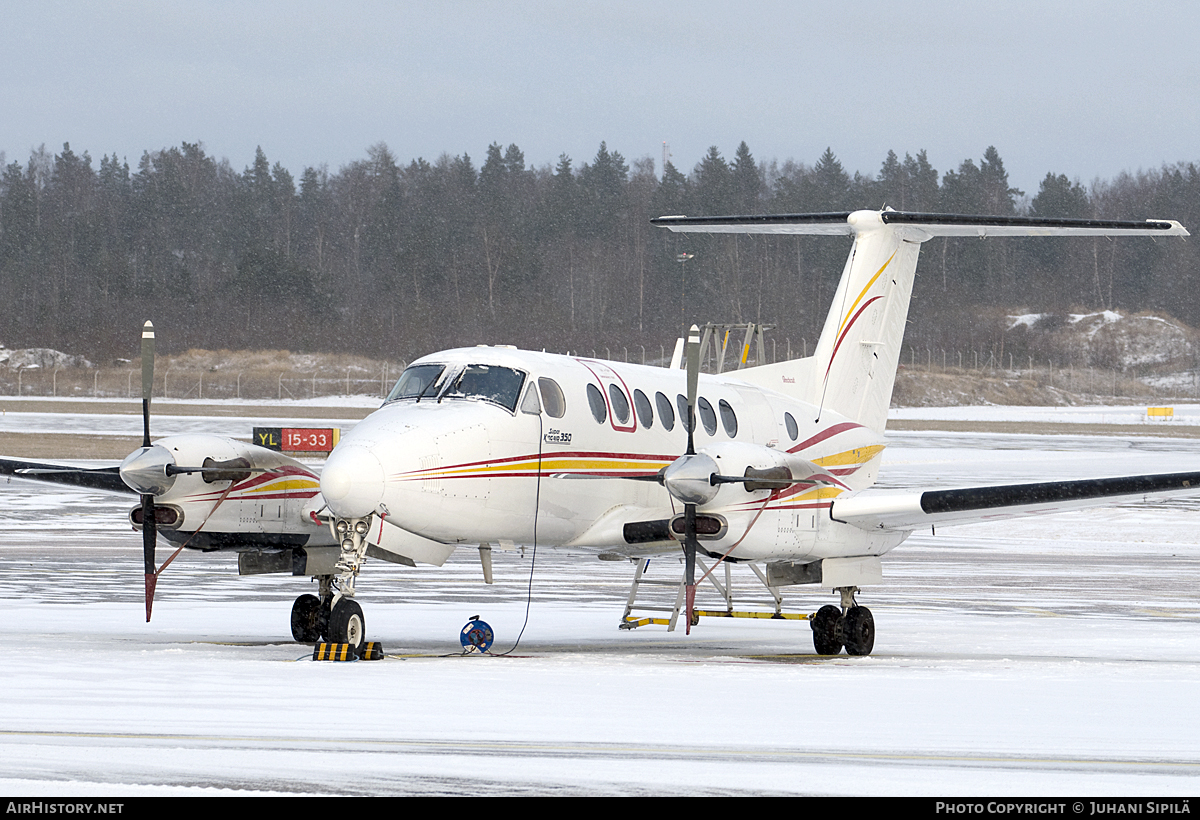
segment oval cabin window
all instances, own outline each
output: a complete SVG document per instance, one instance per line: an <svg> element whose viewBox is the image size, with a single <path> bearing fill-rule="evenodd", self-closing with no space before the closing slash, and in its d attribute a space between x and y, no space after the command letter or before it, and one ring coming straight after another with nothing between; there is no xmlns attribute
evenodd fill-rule
<svg viewBox="0 0 1200 820"><path fill-rule="evenodd" d="M590 409L593 416L597 423L603 424L607 417L607 411L605 401L603 396L599 389L593 384L587 384L587 395Z"/></svg>
<svg viewBox="0 0 1200 820"><path fill-rule="evenodd" d="M715 435L717 427L716 415L712 406L705 398L701 397L697 402L700 419L705 431L711 436Z"/></svg>
<svg viewBox="0 0 1200 820"><path fill-rule="evenodd" d="M634 394L634 406L640 425L644 428L651 428L653 425L653 410L648 398L640 389L635 389Z"/></svg>
<svg viewBox="0 0 1200 820"><path fill-rule="evenodd" d="M720 400L718 408L725 433L731 438L735 438L738 431L738 425L736 416L732 407L724 400Z"/></svg>
<svg viewBox="0 0 1200 820"><path fill-rule="evenodd" d="M608 388L614 420L621 425L627 425L630 419L630 407L629 402L623 391L615 384L610 384Z"/></svg>
<svg viewBox="0 0 1200 820"><path fill-rule="evenodd" d="M663 427L668 432L672 431L675 423L675 415L670 400L661 392L656 392L655 401L658 410L658 414Z"/></svg>

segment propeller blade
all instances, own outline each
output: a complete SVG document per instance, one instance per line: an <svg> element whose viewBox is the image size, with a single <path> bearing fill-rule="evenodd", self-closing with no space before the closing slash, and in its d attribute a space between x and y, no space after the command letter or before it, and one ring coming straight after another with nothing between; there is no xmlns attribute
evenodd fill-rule
<svg viewBox="0 0 1200 820"><path fill-rule="evenodd" d="M687 432L687 448L685 457L671 466L677 465L686 473L691 459L686 457L695 457L694 434L696 423L696 407L700 361L700 330L694 323L689 330L686 348L687 394L688 417L686 426ZM685 536L683 546L685 561L686 627L685 634L689 635L693 619L695 592L695 566L698 543L696 537L696 503L685 503ZM674 495L681 487L673 487L667 480L667 471L664 471L664 483Z"/></svg>
<svg viewBox="0 0 1200 820"><path fill-rule="evenodd" d="M694 432L696 425L696 413L695 409L697 398L700 361L700 332L698 326L693 324L689 330L686 351L688 417L687 424L688 439L687 444L687 455L695 455L694 442Z"/></svg>
<svg viewBox="0 0 1200 820"><path fill-rule="evenodd" d="M142 494L143 540L145 587L146 621L150 623L153 600L157 578L155 559L155 550L157 534L156 519L153 494ZM153 388L154 356L154 344L155 336L152 322L148 320L144 323L141 340L142 382L143 397L142 401L144 433L143 448L151 448L150 427L150 405Z"/></svg>
<svg viewBox="0 0 1200 820"><path fill-rule="evenodd" d="M609 480L613 479L633 481L654 482L661 485L664 483L662 470L652 474L624 475L617 475L590 473L551 473L547 476L552 479L574 480L581 479L602 479Z"/></svg>
<svg viewBox="0 0 1200 820"><path fill-rule="evenodd" d="M144 436L143 447L151 447L149 424L149 410L153 387L154 359L154 346L155 336L152 323L148 320L144 323L141 340L142 378Z"/></svg>
<svg viewBox="0 0 1200 820"><path fill-rule="evenodd" d="M748 492L765 489L780 490L796 484L810 484L845 487L845 483L826 473L816 473L794 477L778 475L754 475L754 473L768 473L773 471L757 471L750 467L747 471L751 475L741 476L731 476L714 473L710 478L712 485L740 483L745 485Z"/></svg>
<svg viewBox="0 0 1200 820"><path fill-rule="evenodd" d="M157 533L153 495L145 493L142 497L142 523L145 581L146 623L150 622L154 594L157 578L155 559L155 549Z"/></svg>
<svg viewBox="0 0 1200 820"><path fill-rule="evenodd" d="M696 504L685 504L685 535L683 547L685 558L686 629L685 634L690 636L690 629L693 622L693 618L695 595L695 568L698 545L696 534Z"/></svg>

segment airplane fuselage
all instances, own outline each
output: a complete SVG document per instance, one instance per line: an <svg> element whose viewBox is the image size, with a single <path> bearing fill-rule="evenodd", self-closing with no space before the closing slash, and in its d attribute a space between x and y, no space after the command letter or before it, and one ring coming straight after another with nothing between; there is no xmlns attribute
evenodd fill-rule
<svg viewBox="0 0 1200 820"><path fill-rule="evenodd" d="M673 462L686 449L685 371L494 347L477 347L440 352L412 362L408 370L434 378L423 395L395 396L343 437L322 472L322 491L333 514L349 518L375 514L407 532L440 543L500 546L548 545L632 556L678 550L669 522L682 511L662 485L648 479ZM785 489L747 489L741 484L721 486L713 499L699 509L713 525L702 543L709 553L723 553L737 544L730 557L743 560L801 560L850 555L878 555L897 545L904 535L871 533L830 520L828 510L833 498L872 484L883 447L882 437L864 426L738 379L735 374L701 376L695 438L697 451L712 455L723 474L743 475L747 467L766 470L792 455L820 466L827 480L796 484Z"/></svg>

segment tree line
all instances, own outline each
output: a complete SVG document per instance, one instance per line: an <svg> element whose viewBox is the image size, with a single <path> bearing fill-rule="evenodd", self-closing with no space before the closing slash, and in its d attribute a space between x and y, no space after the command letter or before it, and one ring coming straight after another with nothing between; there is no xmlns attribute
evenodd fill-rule
<svg viewBox="0 0 1200 820"><path fill-rule="evenodd" d="M668 162L660 175L649 157L630 161L604 144L584 163L563 155L554 167L532 167L516 145L491 144L479 165L467 154L401 163L383 143L341 169L306 167L298 180L262 152L240 173L194 142L142 154L135 170L114 154L94 163L88 152L34 150L27 161L0 165L0 343L128 357L144 317L155 321L164 350L178 352L192 347L322 350L406 360L440 348L487 343L576 351L665 348L692 321L774 323L774 337L811 348L848 253L848 241L814 237L675 235L649 225L653 216L813 212L885 207L911 211L1118 219L1174 218L1195 229L1200 223L1200 170L1190 162L1087 185L1049 171L1032 196L1013 187L996 148L940 173L922 151L901 157L890 151L875 174L849 173L830 149L812 164L756 160L744 141L729 160L715 146L686 174ZM908 338L916 347L974 348L1003 341L1006 311L1155 310L1200 325L1200 303L1190 298L1197 271L1195 246L1175 239L934 239L923 246Z"/></svg>

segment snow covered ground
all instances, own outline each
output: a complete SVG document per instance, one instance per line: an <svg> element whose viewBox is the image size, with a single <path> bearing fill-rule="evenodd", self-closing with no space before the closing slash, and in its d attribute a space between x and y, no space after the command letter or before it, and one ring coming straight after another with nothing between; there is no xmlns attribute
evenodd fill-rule
<svg viewBox="0 0 1200 820"><path fill-rule="evenodd" d="M122 526L130 500L15 481L0 486L0 567L8 592L0 602L0 638L6 650L0 686L0 792L12 794L660 794L1187 795L1200 789L1200 535L1200 499L917 533L885 559L885 583L859 596L876 614L876 653L866 658L816 658L805 623L704 619L690 637L649 626L629 633L617 629L632 567L541 551L536 555L498 554L495 585L483 586L474 550L459 551L444 568L405 568L370 561L358 583L370 633L394 657L377 663L317 664L288 636L289 603L311 583L286 576L237 577L232 557L188 553L164 573L149 626L141 602L140 537ZM1196 469L1200 445L1191 439L924 433L893 433L881 475L885 487L938 486ZM474 614L493 625L498 652L511 647L522 627L532 563L532 607L521 645L510 657L459 657L458 630ZM784 598L802 612L833 600L827 594L809 592ZM734 568L736 589L760 599L745 568ZM677 578L679 563L661 558L651 571ZM218 419L241 429L252 419Z"/></svg>
<svg viewBox="0 0 1200 820"><path fill-rule="evenodd" d="M1173 410L1173 420L1165 421L1147 418L1147 405L1111 406L1014 406L1004 405L890 408L889 419L898 420L976 421L1001 422L1104 424L1144 424L1157 426L1169 437L1171 425L1200 425L1200 404L1169 404Z"/></svg>

